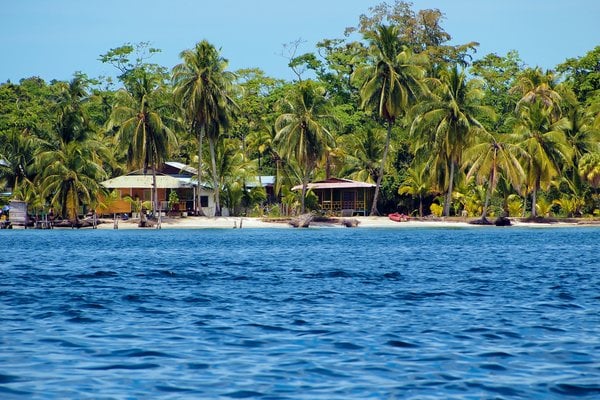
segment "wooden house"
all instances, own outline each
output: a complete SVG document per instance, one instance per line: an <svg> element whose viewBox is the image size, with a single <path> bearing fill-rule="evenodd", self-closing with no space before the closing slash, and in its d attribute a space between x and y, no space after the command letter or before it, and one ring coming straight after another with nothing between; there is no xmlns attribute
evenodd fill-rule
<svg viewBox="0 0 600 400"><path fill-rule="evenodd" d="M332 214L348 216L355 215L368 215L370 210L376 185L374 184L338 178L329 178L329 179L309 183L307 189L313 192L318 198L318 202L322 211ZM297 191L302 190L302 185L297 185L291 189Z"/></svg>
<svg viewBox="0 0 600 400"><path fill-rule="evenodd" d="M200 205L205 215L213 217L215 209L213 190L205 185L198 185L197 178L197 169L178 162L166 162L156 174L157 195L160 211L175 211L192 215L197 211L198 191L200 189ZM124 175L107 180L100 184L106 188L117 191L117 199L104 199L105 206L96 211L100 214L127 213L134 213L131 201L126 198L142 201L152 201L153 176L151 170L137 170ZM180 202L169 208L169 196L174 190Z"/></svg>

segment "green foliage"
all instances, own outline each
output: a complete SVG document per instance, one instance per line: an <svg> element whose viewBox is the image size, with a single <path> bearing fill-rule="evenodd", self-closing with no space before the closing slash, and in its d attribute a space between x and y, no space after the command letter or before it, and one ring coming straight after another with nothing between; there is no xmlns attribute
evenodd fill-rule
<svg viewBox="0 0 600 400"><path fill-rule="evenodd" d="M552 203L560 206L561 213L565 216L570 217L574 217L579 216L582 214L581 210L585 203L584 199L575 195L571 195L563 194L561 198L553 201Z"/></svg>
<svg viewBox="0 0 600 400"><path fill-rule="evenodd" d="M596 188L600 187L600 153L588 153L583 156L580 160L579 165L579 170L578 170L580 177L590 184L592 187Z"/></svg>
<svg viewBox="0 0 600 400"><path fill-rule="evenodd" d="M551 202L545 197L540 196L537 200L535 206L537 214L543 217L548 217L551 215L553 203Z"/></svg>
<svg viewBox="0 0 600 400"><path fill-rule="evenodd" d="M481 115L493 116L493 110L489 107L481 104L483 93L480 82L475 80L468 81L465 71L459 71L457 65L441 71L431 96L415 106L414 111L415 116L411 128L411 133L414 139L414 150L418 155L421 151L429 154L429 161L438 175L436 180L438 184L446 193L444 215L449 216L452 192L457 170L461 165L464 152L474 141L475 137L483 131L483 126L477 118Z"/></svg>
<svg viewBox="0 0 600 400"><path fill-rule="evenodd" d="M142 208L142 202L141 200L137 198L133 198L127 195L122 198L131 206L132 212L137 213L141 212Z"/></svg>
<svg viewBox="0 0 600 400"><path fill-rule="evenodd" d="M175 190L171 190L168 197L168 206L170 210L173 210L174 209L176 205L178 205L180 200L178 195L176 191Z"/></svg>
<svg viewBox="0 0 600 400"><path fill-rule="evenodd" d="M275 218L280 217L281 215L281 209L279 205L278 204L274 204L269 207L268 206L267 213L268 217Z"/></svg>
<svg viewBox="0 0 600 400"><path fill-rule="evenodd" d="M281 113L275 122L276 135L274 141L277 145L279 154L284 158L290 158L295 160L300 171L302 187L301 206L301 212L305 211L306 203L305 196L309 179L319 161L323 161L328 149L334 146L334 139L331 133L327 128L327 124L331 119L329 112L329 104L325 96L324 88L316 82L308 80L299 82L291 88L288 97L284 98L279 105Z"/></svg>
<svg viewBox="0 0 600 400"><path fill-rule="evenodd" d="M430 208L431 214L432 214L437 217L441 217L443 213L443 206L440 205L436 203L432 203L430 206Z"/></svg>
<svg viewBox="0 0 600 400"><path fill-rule="evenodd" d="M140 42L135 44L129 43L125 43L124 45L111 49L104 54L100 55L99 61L112 65L122 73L117 77L125 86L129 90L131 90L130 85L134 85L138 79L136 75L141 71L147 74L163 79L167 79L166 68L156 64L147 62L155 54L162 51L156 48L151 47L149 42Z"/></svg>
<svg viewBox="0 0 600 400"><path fill-rule="evenodd" d="M589 104L600 97L600 46L597 46L581 57L568 59L563 63L557 66L557 71L563 74L567 83L571 86L579 101L584 104Z"/></svg>
<svg viewBox="0 0 600 400"><path fill-rule="evenodd" d="M512 194L508 196L507 203L507 210L509 214L510 217L518 217L522 216L523 212L523 199L517 195L516 194Z"/></svg>
<svg viewBox="0 0 600 400"><path fill-rule="evenodd" d="M174 98L176 103L180 106L191 133L198 138L198 181L203 181L201 176L203 171L202 142L204 137L208 137L211 162L212 181L215 192L215 215L220 216L220 188L217 170L216 150L223 135L230 127L233 114L238 108L234 98L234 82L236 78L235 74L226 70L228 62L212 44L203 39L192 49L183 51L180 55L183 62L177 65L173 69Z"/></svg>
<svg viewBox="0 0 600 400"><path fill-rule="evenodd" d="M473 75L482 79L484 83L484 91L483 104L491 107L496 111L497 118L489 118L485 115L481 117L482 124L488 129L498 132L509 132L511 127L506 124L512 114L519 99L518 94L510 91L519 73L522 69L524 64L516 51L509 51L504 57L493 54L489 54L479 60L474 61L470 70Z"/></svg>

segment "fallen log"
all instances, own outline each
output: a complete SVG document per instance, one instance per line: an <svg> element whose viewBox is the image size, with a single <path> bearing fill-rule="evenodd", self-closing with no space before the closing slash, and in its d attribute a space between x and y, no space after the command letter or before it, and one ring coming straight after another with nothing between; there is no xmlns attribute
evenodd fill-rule
<svg viewBox="0 0 600 400"><path fill-rule="evenodd" d="M299 216L290 220L289 224L294 227L308 228L314 217L313 214L303 214Z"/></svg>

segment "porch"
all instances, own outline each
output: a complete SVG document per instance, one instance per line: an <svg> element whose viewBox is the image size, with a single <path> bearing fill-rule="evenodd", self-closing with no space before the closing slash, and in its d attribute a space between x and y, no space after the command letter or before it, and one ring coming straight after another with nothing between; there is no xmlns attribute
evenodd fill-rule
<svg viewBox="0 0 600 400"><path fill-rule="evenodd" d="M321 211L329 214L346 216L359 215L367 215L370 209L374 192L375 185L370 183L354 181L347 179L335 178L331 178L323 181L312 182L308 184L308 190L310 190L318 197L318 201ZM303 186L298 185L291 190L301 190Z"/></svg>

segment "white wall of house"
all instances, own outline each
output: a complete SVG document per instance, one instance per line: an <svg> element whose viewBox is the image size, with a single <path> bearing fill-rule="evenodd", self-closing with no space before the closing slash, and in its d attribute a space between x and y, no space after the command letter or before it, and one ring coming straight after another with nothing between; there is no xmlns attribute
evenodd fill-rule
<svg viewBox="0 0 600 400"><path fill-rule="evenodd" d="M202 210L206 216L213 217L215 214L215 205L214 192L211 190L207 190L204 188L200 188L200 194L202 197L206 197L208 202L206 206L202 207Z"/></svg>

